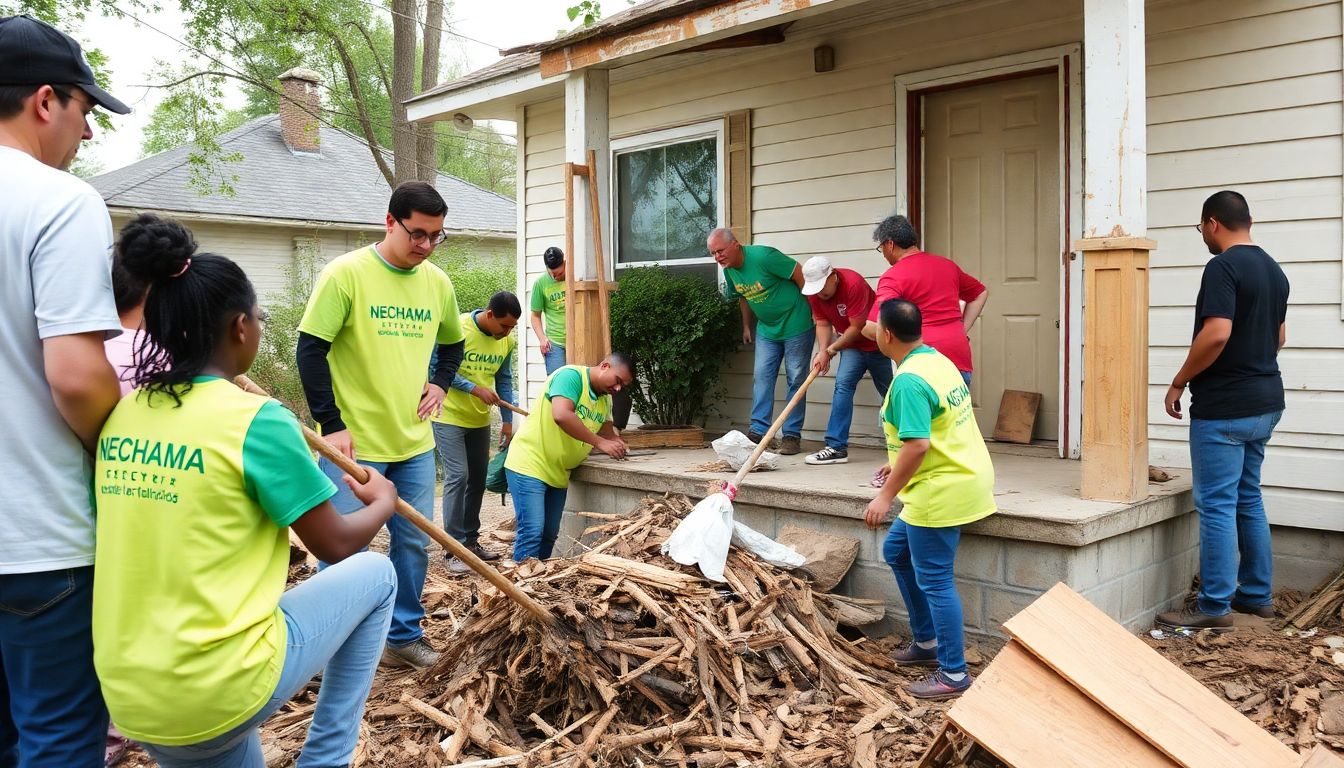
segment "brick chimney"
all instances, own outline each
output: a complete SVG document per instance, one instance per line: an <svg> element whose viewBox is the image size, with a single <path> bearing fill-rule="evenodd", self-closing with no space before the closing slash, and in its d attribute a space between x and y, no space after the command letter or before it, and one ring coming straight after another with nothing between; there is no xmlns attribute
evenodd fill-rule
<svg viewBox="0 0 1344 768"><path fill-rule="evenodd" d="M278 76L283 90L279 108L283 139L292 152L315 153L320 152L319 122L317 117L320 113L319 85L321 78L318 73L310 69L295 67Z"/></svg>

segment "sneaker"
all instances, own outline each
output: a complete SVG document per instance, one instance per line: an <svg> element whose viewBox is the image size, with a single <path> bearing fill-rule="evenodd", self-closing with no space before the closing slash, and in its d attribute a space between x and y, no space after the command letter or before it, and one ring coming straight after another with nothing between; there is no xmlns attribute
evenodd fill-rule
<svg viewBox="0 0 1344 768"><path fill-rule="evenodd" d="M1222 631L1230 630L1233 626L1233 619L1230 613L1220 616L1212 616L1197 610L1181 610L1159 613L1155 618L1155 623L1165 629L1186 629L1190 630L1211 629Z"/></svg>
<svg viewBox="0 0 1344 768"><path fill-rule="evenodd" d="M906 691L916 698L927 700L944 700L958 697L970 687L974 678L969 674L959 681L952 680L940 670L931 675L906 687Z"/></svg>
<svg viewBox="0 0 1344 768"><path fill-rule="evenodd" d="M437 662L439 655L426 640L422 637L405 646L399 647L385 646L380 663L391 667L402 668L425 669Z"/></svg>
<svg viewBox="0 0 1344 768"><path fill-rule="evenodd" d="M473 572L472 568L464 561L456 557L450 556L447 562L447 568L451 573L458 574L464 574Z"/></svg>
<svg viewBox="0 0 1344 768"><path fill-rule="evenodd" d="M936 647L925 649L912 642L907 648L893 650L889 656L900 666L913 666L934 667L938 665Z"/></svg>
<svg viewBox="0 0 1344 768"><path fill-rule="evenodd" d="M827 446L821 450L806 457L805 463L811 465L819 465L840 464L847 463L848 459L846 450L838 450Z"/></svg>
<svg viewBox="0 0 1344 768"><path fill-rule="evenodd" d="M1276 619L1276 614L1272 605L1248 605L1232 601L1231 608L1234 612L1256 616L1266 619Z"/></svg>
<svg viewBox="0 0 1344 768"><path fill-rule="evenodd" d="M801 451L800 437L796 436L786 436L782 438L779 454L789 456L799 454Z"/></svg>

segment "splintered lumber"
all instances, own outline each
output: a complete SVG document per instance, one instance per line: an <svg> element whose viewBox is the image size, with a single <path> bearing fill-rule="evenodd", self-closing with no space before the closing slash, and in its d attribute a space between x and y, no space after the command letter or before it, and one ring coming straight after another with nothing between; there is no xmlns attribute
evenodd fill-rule
<svg viewBox="0 0 1344 768"><path fill-rule="evenodd" d="M1341 571L1319 587L1311 596L1301 602L1285 618L1285 624L1303 629L1309 629L1332 618L1339 616L1341 607L1344 607L1344 571Z"/></svg>
<svg viewBox="0 0 1344 768"><path fill-rule="evenodd" d="M1010 640L974 684L948 711L947 719L1004 762L1012 766L1050 765L1054 768L1174 768L1174 762L1020 646Z"/></svg>
<svg viewBox="0 0 1344 768"><path fill-rule="evenodd" d="M1298 768L1301 761L1295 753L1186 673L1140 641L1062 582L1004 624L1006 632L1032 655L1180 765L1192 768L1213 765L1223 768Z"/></svg>

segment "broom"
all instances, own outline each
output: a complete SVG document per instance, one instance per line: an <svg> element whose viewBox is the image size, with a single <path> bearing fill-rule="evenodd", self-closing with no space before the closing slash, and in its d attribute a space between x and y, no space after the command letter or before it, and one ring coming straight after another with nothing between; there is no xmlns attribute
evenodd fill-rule
<svg viewBox="0 0 1344 768"><path fill-rule="evenodd" d="M791 412L802 399L820 371L814 367L732 479L720 490L704 498L678 525L663 545L663 552L682 565L698 564L704 577L719 582L724 582L723 572L733 532L733 502L744 479L753 468Z"/></svg>

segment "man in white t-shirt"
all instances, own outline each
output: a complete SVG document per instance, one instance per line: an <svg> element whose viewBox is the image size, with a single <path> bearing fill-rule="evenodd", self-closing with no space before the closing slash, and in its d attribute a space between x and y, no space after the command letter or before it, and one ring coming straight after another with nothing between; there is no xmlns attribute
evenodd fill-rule
<svg viewBox="0 0 1344 768"><path fill-rule="evenodd" d="M92 768L103 765L107 715L94 671L91 634L94 527L91 491L93 450L104 421L119 398L117 379L103 352L104 339L121 331L110 281L111 224L104 202L91 186L66 172L82 141L92 137L89 115L96 106L124 115L130 109L98 87L76 41L59 31L26 15L0 18L0 390L7 400L0 412L0 464L12 473L0 512L0 755L0 765L33 768Z"/></svg>

